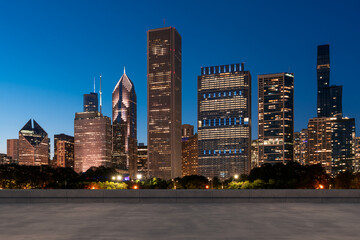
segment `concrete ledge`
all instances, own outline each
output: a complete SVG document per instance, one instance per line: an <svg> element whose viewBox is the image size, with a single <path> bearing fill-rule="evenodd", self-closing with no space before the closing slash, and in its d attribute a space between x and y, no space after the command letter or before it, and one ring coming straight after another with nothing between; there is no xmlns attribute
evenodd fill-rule
<svg viewBox="0 0 360 240"><path fill-rule="evenodd" d="M95 190L73 189L45 190L40 190L36 189L30 190L21 190L15 189L13 190L0 190L0 203L89 203L91 202L102 203L114 202L123 203L220 203L292 203L302 202L317 203L360 203L360 189L342 190L314 190L292 189L265 189L243 190L172 190L160 189L152 190L148 189L136 190Z"/></svg>

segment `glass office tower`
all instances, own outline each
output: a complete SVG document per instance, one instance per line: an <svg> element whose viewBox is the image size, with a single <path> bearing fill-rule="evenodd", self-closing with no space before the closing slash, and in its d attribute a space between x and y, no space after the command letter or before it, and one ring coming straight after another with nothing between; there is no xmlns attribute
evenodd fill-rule
<svg viewBox="0 0 360 240"><path fill-rule="evenodd" d="M149 175L152 177L158 177L164 179L169 179L181 176L181 156L182 152L181 145L181 73L181 48L181 37L174 27L167 27L165 28L155 29L147 31L147 45L148 101L148 163Z"/></svg>
<svg viewBox="0 0 360 240"><path fill-rule="evenodd" d="M136 107L137 100L134 85L124 71L124 73L116 85L113 91L112 96L112 162L114 167L125 170L128 170L131 178L135 179L137 171L137 105Z"/></svg>
<svg viewBox="0 0 360 240"><path fill-rule="evenodd" d="M279 162L284 163L293 160L293 156L294 108L294 75L291 73L278 73L274 74L258 75L258 129L259 151L259 163L275 163Z"/></svg>
<svg viewBox="0 0 360 240"><path fill-rule="evenodd" d="M208 67L201 67L201 76L198 76L198 174L208 177L218 177L222 179L228 178L237 174L246 174L250 172L251 150L251 76L249 71L245 71L243 63Z"/></svg>

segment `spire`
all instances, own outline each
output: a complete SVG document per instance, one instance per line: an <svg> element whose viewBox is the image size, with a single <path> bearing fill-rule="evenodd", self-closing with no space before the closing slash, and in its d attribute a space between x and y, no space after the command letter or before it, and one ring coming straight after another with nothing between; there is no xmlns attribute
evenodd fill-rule
<svg viewBox="0 0 360 240"><path fill-rule="evenodd" d="M100 115L102 112L102 93L101 89L102 83L101 85L102 81L101 83L102 77L101 73L100 75L100 88L99 92L100 96Z"/></svg>
<svg viewBox="0 0 360 240"><path fill-rule="evenodd" d="M95 75L94 78L94 93L96 93L95 86Z"/></svg>
<svg viewBox="0 0 360 240"><path fill-rule="evenodd" d="M126 74L125 68L125 64L124 67L124 74Z"/></svg>

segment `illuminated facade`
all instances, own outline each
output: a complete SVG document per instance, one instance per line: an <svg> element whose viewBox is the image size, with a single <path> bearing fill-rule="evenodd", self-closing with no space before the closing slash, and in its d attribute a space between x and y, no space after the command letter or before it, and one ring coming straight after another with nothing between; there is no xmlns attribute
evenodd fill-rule
<svg viewBox="0 0 360 240"><path fill-rule="evenodd" d="M244 64L232 64L201 68L201 74L198 78L198 174L208 177L218 177L222 179L228 178L237 174L246 174L250 172L251 150L251 76L249 71L244 71Z"/></svg>
<svg viewBox="0 0 360 240"><path fill-rule="evenodd" d="M193 135L189 135L185 138L183 138L182 145L182 176L198 175L198 136L197 134Z"/></svg>
<svg viewBox="0 0 360 240"><path fill-rule="evenodd" d="M17 162L18 160L18 147L19 139L7 139L7 156L10 157L11 157L12 161Z"/></svg>
<svg viewBox="0 0 360 240"><path fill-rule="evenodd" d="M293 160L293 138L294 126L293 122L294 116L294 75L291 73L278 73L276 74L267 74L258 76L258 129L259 151L259 164L269 163L273 164L279 162L284 163Z"/></svg>
<svg viewBox="0 0 360 240"><path fill-rule="evenodd" d="M259 160L259 142L256 138L256 140L252 140L251 147L251 169L255 168L256 167L260 167Z"/></svg>
<svg viewBox="0 0 360 240"><path fill-rule="evenodd" d="M61 167L67 167L74 168L74 138L75 137L64 134L56 134L58 135L54 135L54 156L53 163L54 161L54 166Z"/></svg>
<svg viewBox="0 0 360 240"><path fill-rule="evenodd" d="M185 140L194 135L194 126L189 124L183 124L182 127L182 140L186 139Z"/></svg>
<svg viewBox="0 0 360 240"><path fill-rule="evenodd" d="M148 166L147 162L148 156L148 148L143 143L139 143L138 147L137 148L137 172L140 174L142 174L142 176L149 177L148 174Z"/></svg>
<svg viewBox="0 0 360 240"><path fill-rule="evenodd" d="M308 148L309 150L308 143L308 129L302 129L300 132L299 140L300 142L300 152L299 157L300 155L299 163L303 165L308 164L309 162L309 157Z"/></svg>
<svg viewBox="0 0 360 240"><path fill-rule="evenodd" d="M113 91L112 96L112 163L114 167L124 170L128 170L131 178L135 179L137 171L137 105L136 107L137 102L135 90L133 83L126 74L124 69L124 73L116 85Z"/></svg>
<svg viewBox="0 0 360 240"><path fill-rule="evenodd" d="M168 179L181 176L181 85L181 62L182 56L181 49L181 37L174 27L167 27L165 28L155 29L147 31L147 55L148 91L148 157L149 175L152 177L158 177L164 179Z"/></svg>
<svg viewBox="0 0 360 240"><path fill-rule="evenodd" d="M93 92L89 94L84 94L83 105L84 112L90 112L99 111L98 108L98 94L94 92Z"/></svg>
<svg viewBox="0 0 360 240"><path fill-rule="evenodd" d="M111 165L111 158L112 136L111 121L109 117L104 116L98 112L80 112L75 114L74 127L74 138L75 144L74 148L75 152L74 165L74 170L79 173L85 172L91 167L97 167L101 166L110 167Z"/></svg>
<svg viewBox="0 0 360 240"><path fill-rule="evenodd" d="M36 166L47 165L49 164L50 146L50 140L48 137L48 135L35 120L30 119L19 132L18 153L18 160L19 164L24 165Z"/></svg>
<svg viewBox="0 0 360 240"><path fill-rule="evenodd" d="M354 143L355 133L355 123L354 119L344 118L339 117L327 118L321 117L323 118L314 118L309 120L308 129L308 144L309 164L321 164L325 169L328 174L335 175L340 172L347 171L353 171L353 165L355 161Z"/></svg>
<svg viewBox="0 0 360 240"><path fill-rule="evenodd" d="M353 166L354 172L360 172L360 137L355 137L354 145L355 151L355 160Z"/></svg>
<svg viewBox="0 0 360 240"><path fill-rule="evenodd" d="M326 45L319 45L317 52L317 83L318 87L317 102L317 111L318 117L327 117L342 116L342 86L330 86L330 59L329 44Z"/></svg>

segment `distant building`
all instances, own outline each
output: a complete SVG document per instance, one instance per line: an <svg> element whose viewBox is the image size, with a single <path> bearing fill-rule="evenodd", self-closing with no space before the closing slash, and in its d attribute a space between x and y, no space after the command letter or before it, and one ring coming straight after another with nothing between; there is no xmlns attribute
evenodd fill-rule
<svg viewBox="0 0 360 240"><path fill-rule="evenodd" d="M325 45L319 45L317 51L317 82L318 86L317 103L317 109L318 117L329 117L342 116L342 86L330 86L330 57L329 44Z"/></svg>
<svg viewBox="0 0 360 240"><path fill-rule="evenodd" d="M35 120L30 119L19 132L18 153L18 160L19 164L24 165L36 166L47 165L49 164L50 148L50 140L48 137L48 135Z"/></svg>
<svg viewBox="0 0 360 240"><path fill-rule="evenodd" d="M11 159L13 158L11 157L6 154L0 153L0 164L8 164L17 163Z"/></svg>
<svg viewBox="0 0 360 240"><path fill-rule="evenodd" d="M113 166L119 169L128 170L131 178L135 180L137 171L137 101L134 84L132 82L126 74L124 68L124 73L116 85L113 91L112 96L112 162Z"/></svg>
<svg viewBox="0 0 360 240"><path fill-rule="evenodd" d="M194 126L189 124L183 124L182 127L182 139L183 141L194 135Z"/></svg>
<svg viewBox="0 0 360 240"><path fill-rule="evenodd" d="M149 177L148 174L147 157L148 159L148 148L143 143L139 143L138 147L137 148L137 172L140 174L145 177Z"/></svg>
<svg viewBox="0 0 360 240"><path fill-rule="evenodd" d="M293 150L294 155L293 160L296 162L300 163L301 154L300 145L301 141L300 143L300 132L294 132L294 140L293 144L294 152Z"/></svg>
<svg viewBox="0 0 360 240"><path fill-rule="evenodd" d="M149 175L152 177L158 177L164 179L176 178L181 176L181 112L182 108L181 103L182 55L181 36L174 27L164 27L166 28L154 29L147 31L147 56L148 102L148 161Z"/></svg>
<svg viewBox="0 0 360 240"><path fill-rule="evenodd" d="M244 64L231 64L218 66L206 67L201 67L201 74L198 78L198 159L198 174L208 177L218 177L222 180L238 174L248 174L250 170L251 152L251 78L250 72L244 70Z"/></svg>
<svg viewBox="0 0 360 240"><path fill-rule="evenodd" d="M308 164L309 160L308 145L308 129L302 129L300 132L299 141L300 139L300 154L299 163L303 165Z"/></svg>
<svg viewBox="0 0 360 240"><path fill-rule="evenodd" d="M327 118L321 117L323 118L313 118L309 120L308 129L308 144L309 164L321 164L325 169L328 174L335 175L346 170L353 171L353 165L355 161L354 143L355 135L355 123L354 119L345 118L339 117Z"/></svg>
<svg viewBox="0 0 360 240"><path fill-rule="evenodd" d="M360 172L360 137L355 137L354 145L355 153L355 160L353 166L354 172Z"/></svg>
<svg viewBox="0 0 360 240"><path fill-rule="evenodd" d="M75 114L74 127L74 136L75 144L74 148L75 152L74 165L74 170L79 173L85 172L91 167L97 167L101 166L110 167L111 165L112 134L111 125L111 121L109 117L104 116L98 112L79 112Z"/></svg>
<svg viewBox="0 0 360 240"><path fill-rule="evenodd" d="M83 109L84 112L97 112L99 111L98 98L98 94L94 92L93 92L89 94L84 94Z"/></svg>
<svg viewBox="0 0 360 240"><path fill-rule="evenodd" d="M75 137L64 134L56 134L58 135L54 135L54 158L53 160L54 166L61 167L67 167L74 168L74 138Z"/></svg>
<svg viewBox="0 0 360 240"><path fill-rule="evenodd" d="M259 163L269 163L273 164L278 162L283 163L293 160L293 143L294 121L294 75L291 73L284 73L258 75L258 125L259 155Z"/></svg>
<svg viewBox="0 0 360 240"><path fill-rule="evenodd" d="M262 166L261 165L259 162L259 143L257 139L256 140L252 140L251 147L251 169L258 167Z"/></svg>
<svg viewBox="0 0 360 240"><path fill-rule="evenodd" d="M7 139L7 157L11 157L11 159L15 162L19 161L18 160L18 147L19 139Z"/></svg>

